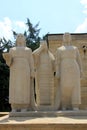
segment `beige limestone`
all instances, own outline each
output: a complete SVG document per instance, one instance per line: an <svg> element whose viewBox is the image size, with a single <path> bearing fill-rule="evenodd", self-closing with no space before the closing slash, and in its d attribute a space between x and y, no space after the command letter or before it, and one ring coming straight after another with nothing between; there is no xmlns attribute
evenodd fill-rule
<svg viewBox="0 0 87 130"><path fill-rule="evenodd" d="M86 53L84 54L83 46L85 46L83 45L87 46L87 33L71 33L72 41L72 45L76 46L78 49L79 50L82 62L83 72L83 77L81 79L81 102L80 109L87 109L87 47L86 49ZM48 34L47 36L49 48L50 50L53 54L55 57L56 48L60 47L62 44L62 42L63 34ZM55 84L55 90L56 92L56 88L57 88Z"/></svg>
<svg viewBox="0 0 87 130"><path fill-rule="evenodd" d="M3 53L3 58L6 59L6 63L9 67L10 66L12 62L12 58L10 54L8 53Z"/></svg>
<svg viewBox="0 0 87 130"><path fill-rule="evenodd" d="M54 75L55 67L54 63L55 59L53 55L48 49L46 41L42 41L39 48L34 51L33 53L35 64L35 71L36 69L35 75L35 79L36 93L36 97L37 107L42 110L42 109L46 110L48 105L49 105L49 106L54 104Z"/></svg>
<svg viewBox="0 0 87 130"><path fill-rule="evenodd" d="M56 56L56 76L60 81L59 86L60 84L60 94L61 106L63 110L65 109L69 109L73 108L74 110L78 110L79 106L80 103L81 105L81 98L80 81L80 77L82 73L82 68L80 56L79 52L77 47L69 45L71 44L71 35L69 33L65 33L63 37L63 45L57 49Z"/></svg>
<svg viewBox="0 0 87 130"><path fill-rule="evenodd" d="M28 129L33 130L87 130L87 114L84 116L79 116L81 115L75 116L77 115L73 116L60 116L54 117L56 116L50 117L45 116L43 117L9 117L8 115L0 118L0 130L30 130Z"/></svg>
<svg viewBox="0 0 87 130"><path fill-rule="evenodd" d="M17 111L17 109L20 109L24 111L29 108L32 108L31 103L31 94L34 93L30 91L32 91L33 83L32 82L34 75L34 63L31 49L26 47L26 43L25 38L23 34L18 34L16 41L16 47L11 48L9 52L9 53L2 54L5 59L7 64L10 68L10 79L9 96L9 103L11 103L12 109L12 111ZM33 100L34 100L34 96L32 95Z"/></svg>
<svg viewBox="0 0 87 130"><path fill-rule="evenodd" d="M24 118L29 117L37 118L40 117L42 118L47 117L51 118L54 117L60 117L65 116L63 117L70 116L83 116L81 117L86 116L87 116L87 110L83 110L75 111L71 110L73 111L70 110L66 111L68 110L63 111L59 110L55 111L56 110L52 111L50 111L49 109L46 111L34 111L20 112L13 112L15 113L11 112L10 111L9 116L12 117L26 117Z"/></svg>

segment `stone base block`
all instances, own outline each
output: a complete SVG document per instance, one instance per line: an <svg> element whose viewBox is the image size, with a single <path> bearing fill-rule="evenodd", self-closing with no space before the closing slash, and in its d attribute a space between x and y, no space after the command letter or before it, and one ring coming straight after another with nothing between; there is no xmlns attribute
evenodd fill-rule
<svg viewBox="0 0 87 130"><path fill-rule="evenodd" d="M9 115L11 117L52 117L65 116L87 116L87 110L79 110L75 111L35 111L21 112L10 112Z"/></svg>
<svg viewBox="0 0 87 130"><path fill-rule="evenodd" d="M19 112L15 113L10 113L10 117L9 115L7 115L0 117L0 130L87 130L87 111L66 111L50 112L42 112L38 111L40 112L34 112L18 113Z"/></svg>
<svg viewBox="0 0 87 130"><path fill-rule="evenodd" d="M10 125L6 124L2 124L1 126L0 124L0 130L87 130L87 124L32 124L34 125L26 124L8 124Z"/></svg>

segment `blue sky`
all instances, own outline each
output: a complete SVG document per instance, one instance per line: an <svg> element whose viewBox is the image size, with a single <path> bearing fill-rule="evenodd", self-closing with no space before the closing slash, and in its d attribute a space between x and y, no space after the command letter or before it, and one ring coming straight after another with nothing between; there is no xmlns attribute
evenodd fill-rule
<svg viewBox="0 0 87 130"><path fill-rule="evenodd" d="M0 37L2 38L3 36L7 38L8 39L12 39L12 31L10 30L14 30L19 33L23 33L26 29L26 25L25 24L28 17L30 19L32 24L34 25L39 22L39 28L41 28L40 35L41 37L47 33L49 33L48 32L53 34L56 33L62 33L66 32L75 33L87 33L87 0L0 0Z"/></svg>

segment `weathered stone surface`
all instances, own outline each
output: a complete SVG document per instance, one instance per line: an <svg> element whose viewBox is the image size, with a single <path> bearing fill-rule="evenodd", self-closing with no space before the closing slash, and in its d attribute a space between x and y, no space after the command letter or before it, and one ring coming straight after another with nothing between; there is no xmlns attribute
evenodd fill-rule
<svg viewBox="0 0 87 130"><path fill-rule="evenodd" d="M55 65L54 67L55 63L55 59L53 55L48 49L46 41L43 41L38 49L36 49L33 53L35 64L35 79L36 95L37 109L39 110L43 110L47 107L44 107L50 105L49 106L55 105L54 104L54 73L55 69L54 71ZM43 107L41 107L42 105Z"/></svg>
<svg viewBox="0 0 87 130"><path fill-rule="evenodd" d="M34 96L32 92L32 88L34 87L32 82L33 82L32 78L34 77L34 63L31 49L26 47L26 42L25 38L23 34L18 34L16 41L16 47L11 48L9 52L10 53L4 53L3 56L5 58L6 62L10 68L10 81L9 85L10 83L9 90L9 103L11 103L12 109L12 111L17 111L19 109L25 111L23 110L27 111L25 110L32 108L31 101L31 97L33 100ZM32 93L32 98L31 96Z"/></svg>
<svg viewBox="0 0 87 130"><path fill-rule="evenodd" d="M61 105L62 109L70 109L70 107L73 109L79 109L79 104L81 104L81 97L80 78L82 75L82 67L81 60L78 49L77 47L71 45L72 41L71 39L71 35L69 33L65 33L63 36L63 40L62 45L61 47L57 48L56 55L56 77L58 78L60 87L60 91Z"/></svg>
<svg viewBox="0 0 87 130"><path fill-rule="evenodd" d="M10 117L7 115L8 116L1 117L0 120L0 130L30 130L28 129L33 130L87 130L87 116L66 116L50 117L45 117L47 116L43 117Z"/></svg>
<svg viewBox="0 0 87 130"><path fill-rule="evenodd" d="M80 107L82 109L87 109L87 99L86 101L87 97L87 50L84 55L83 45L84 47L84 45L87 46L87 33L82 33L76 34L78 33L74 34L75 33L71 34L72 38L72 45L76 46L77 47L78 47L80 54L82 62L83 72L83 76L81 80L81 102L82 100ZM48 34L48 42L50 51L54 54L55 57L56 48L60 47L62 44L63 34ZM56 90L56 85L55 88ZM85 92L84 90L85 88Z"/></svg>

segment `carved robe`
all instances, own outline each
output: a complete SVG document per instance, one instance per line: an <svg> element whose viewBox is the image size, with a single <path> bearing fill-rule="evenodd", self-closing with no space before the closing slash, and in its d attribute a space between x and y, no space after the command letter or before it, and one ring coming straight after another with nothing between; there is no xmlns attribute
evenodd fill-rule
<svg viewBox="0 0 87 130"><path fill-rule="evenodd" d="M12 59L11 58L12 62L10 66L10 81L9 96L9 102L12 104L30 104L30 96L31 84L31 80L32 74L34 70L34 65L33 60L32 53L31 49L30 49L26 47L13 47L15 48L11 48L9 53Z"/></svg>
<svg viewBox="0 0 87 130"><path fill-rule="evenodd" d="M63 46L57 49L56 58L56 76L59 78L60 82L60 87L61 99L61 103L63 107L64 105L64 107L68 106L72 104L81 104L81 100L80 79L81 67L81 61L79 53L78 48L73 46Z"/></svg>
<svg viewBox="0 0 87 130"><path fill-rule="evenodd" d="M51 52L43 50L41 51L39 48L33 52L35 63L36 72L35 76L36 92L36 99L37 105L52 105L54 98L53 100L54 96L54 57Z"/></svg>

